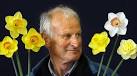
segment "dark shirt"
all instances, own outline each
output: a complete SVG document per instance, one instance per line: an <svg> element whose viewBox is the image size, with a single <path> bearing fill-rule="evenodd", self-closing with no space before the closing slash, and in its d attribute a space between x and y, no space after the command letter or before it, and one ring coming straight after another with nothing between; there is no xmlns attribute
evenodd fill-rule
<svg viewBox="0 0 137 76"><path fill-rule="evenodd" d="M99 68L99 64L90 60L88 57L83 54L82 54L79 60L78 61L76 68L74 68L69 76L97 76L98 68ZM30 76L52 76L52 75L49 70L48 65L48 64L50 57L48 56L44 58L33 68ZM100 76L104 76L103 75L105 69L105 66L103 65L101 69ZM108 69L106 76L111 76L112 72L114 72L110 69ZM117 75L116 75L114 76L119 76Z"/></svg>

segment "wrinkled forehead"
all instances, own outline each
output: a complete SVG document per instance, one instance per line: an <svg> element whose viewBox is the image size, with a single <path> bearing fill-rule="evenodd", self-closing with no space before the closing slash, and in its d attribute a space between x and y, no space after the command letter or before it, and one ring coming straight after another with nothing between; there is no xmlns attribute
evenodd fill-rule
<svg viewBox="0 0 137 76"><path fill-rule="evenodd" d="M53 15L52 16L51 25L52 25L51 29L52 27L52 31L57 32L81 32L81 29L79 20L74 16L69 16L68 14L68 16L61 12L58 12Z"/></svg>

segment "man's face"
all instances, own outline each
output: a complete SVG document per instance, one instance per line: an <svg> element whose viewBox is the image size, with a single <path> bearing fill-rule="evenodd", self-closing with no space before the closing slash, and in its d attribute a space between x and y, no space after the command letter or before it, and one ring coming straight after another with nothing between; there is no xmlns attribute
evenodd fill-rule
<svg viewBox="0 0 137 76"><path fill-rule="evenodd" d="M54 15L51 22L52 26L51 31L52 29L53 34L51 40L51 46L50 53L51 57L53 57L55 59L60 59L64 61L64 62L68 62L75 61L79 59L82 52L82 47L81 43L82 45L81 34L81 30L79 21L74 17L71 17L67 18L63 15L59 13L58 15L58 13Z"/></svg>

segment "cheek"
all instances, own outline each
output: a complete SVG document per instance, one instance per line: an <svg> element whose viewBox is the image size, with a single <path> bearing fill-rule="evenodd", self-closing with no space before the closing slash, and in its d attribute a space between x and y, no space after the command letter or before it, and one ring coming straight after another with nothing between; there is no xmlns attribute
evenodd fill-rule
<svg viewBox="0 0 137 76"><path fill-rule="evenodd" d="M68 47L67 43L61 43L55 47L57 48L55 49L58 49L58 51L64 54L66 51L67 45Z"/></svg>
<svg viewBox="0 0 137 76"><path fill-rule="evenodd" d="M54 43L53 45L55 45L54 48L54 50L57 50L55 51L61 54L64 54L65 53L65 49L66 49L68 45L67 41L62 41L64 40L60 41L62 40L59 41Z"/></svg>
<svg viewBox="0 0 137 76"><path fill-rule="evenodd" d="M66 40L64 40L60 39L58 43L57 42L57 46L60 47L58 48L63 50L64 49L65 51L65 47L66 49L69 44L70 43Z"/></svg>
<svg viewBox="0 0 137 76"><path fill-rule="evenodd" d="M53 51L57 53L55 54L65 54L66 50L67 46L68 48L69 42L66 40L64 40L58 37L57 37L53 40L52 45L53 46L51 46ZM55 41L55 39L56 39L56 40Z"/></svg>

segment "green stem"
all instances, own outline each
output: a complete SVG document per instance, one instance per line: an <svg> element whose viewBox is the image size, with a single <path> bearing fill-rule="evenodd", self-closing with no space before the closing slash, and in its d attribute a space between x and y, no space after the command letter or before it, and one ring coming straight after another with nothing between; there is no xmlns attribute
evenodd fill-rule
<svg viewBox="0 0 137 76"><path fill-rule="evenodd" d="M101 69L104 57L104 54L103 54L101 59L98 72L97 76L101 75L100 74Z"/></svg>
<svg viewBox="0 0 137 76"><path fill-rule="evenodd" d="M21 65L19 57L18 52L16 52L16 57L18 68L19 72L19 76L23 76L23 74Z"/></svg>
<svg viewBox="0 0 137 76"><path fill-rule="evenodd" d="M31 65L30 58L31 58L30 55L30 50L28 50L28 76L30 76L30 67L31 69L30 63Z"/></svg>
<svg viewBox="0 0 137 76"><path fill-rule="evenodd" d="M119 63L116 68L113 72L111 76L115 76L116 73L122 63L123 63L124 59L122 59Z"/></svg>
<svg viewBox="0 0 137 76"><path fill-rule="evenodd" d="M106 76L107 71L111 61L113 56L114 52L118 39L119 35L117 35L117 37L115 41L114 45L109 58L106 68L103 74L103 76Z"/></svg>
<svg viewBox="0 0 137 76"><path fill-rule="evenodd" d="M15 63L13 57L11 58L14 69L16 76L18 76L18 75Z"/></svg>

